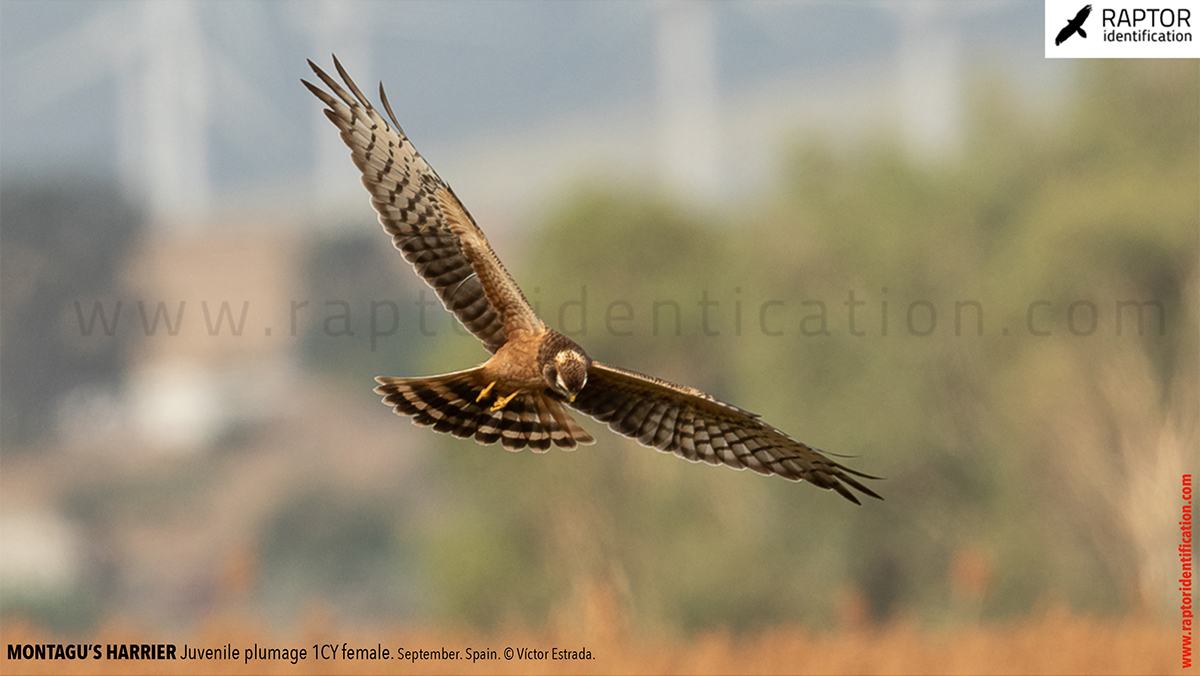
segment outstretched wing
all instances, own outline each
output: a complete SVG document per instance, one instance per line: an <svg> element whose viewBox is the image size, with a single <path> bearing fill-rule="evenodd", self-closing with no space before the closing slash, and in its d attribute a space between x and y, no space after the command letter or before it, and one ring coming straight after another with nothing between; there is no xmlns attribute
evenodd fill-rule
<svg viewBox="0 0 1200 676"><path fill-rule="evenodd" d="M325 115L338 127L367 188L384 230L392 236L394 245L436 292L447 309L493 353L516 332L540 333L544 326L491 247L487 239L450 188L416 150L396 122L381 85L380 97L393 123L391 127L364 96L334 56L334 64L350 93L310 60L309 65L333 95L302 79L303 84L326 105Z"/></svg>
<svg viewBox="0 0 1200 676"><path fill-rule="evenodd" d="M828 458L819 451L794 439L751 413L720 401L696 389L677 385L645 375L593 361L588 372L587 384L569 406L608 425L615 432L637 440L640 444L677 455L690 461L723 464L740 470L748 468L764 475L775 474L794 481L805 480L821 488L834 490L852 502L862 504L847 486L876 499L883 499L855 478L878 478L852 470Z"/></svg>

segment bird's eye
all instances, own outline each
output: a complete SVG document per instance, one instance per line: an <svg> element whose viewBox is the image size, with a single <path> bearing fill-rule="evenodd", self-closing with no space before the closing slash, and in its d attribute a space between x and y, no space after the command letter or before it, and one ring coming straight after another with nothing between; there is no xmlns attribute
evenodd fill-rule
<svg viewBox="0 0 1200 676"><path fill-rule="evenodd" d="M556 374L556 379L557 385L560 390L564 392L568 392L568 389L564 382L562 378L561 373Z"/></svg>

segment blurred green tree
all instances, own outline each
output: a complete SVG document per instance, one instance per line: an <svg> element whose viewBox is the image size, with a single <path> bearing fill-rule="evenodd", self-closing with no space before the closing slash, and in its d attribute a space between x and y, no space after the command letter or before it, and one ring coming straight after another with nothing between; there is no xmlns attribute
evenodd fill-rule
<svg viewBox="0 0 1200 676"><path fill-rule="evenodd" d="M0 402L0 437L10 450L23 448L53 432L60 400L72 391L90 387L115 389L122 379L131 332L121 330L115 308L123 290L119 275L145 222L141 211L123 197L114 183L79 177L62 177L52 182L11 182L0 188L0 324L0 379L4 384ZM103 316L94 314L97 301L103 304Z"/></svg>
<svg viewBox="0 0 1200 676"><path fill-rule="evenodd" d="M879 488L888 501L857 509L820 492L773 479L690 465L602 432L597 445L571 454L511 455L446 438L435 485L440 519L419 548L444 621L550 623L581 589L598 581L618 591L631 620L643 628L748 630L785 621L829 625L838 615L836 600L860 593L876 622L906 611L931 622L1011 618L1045 602L1065 601L1081 611L1121 613L1156 602L1149 582L1163 562L1153 545L1172 525L1172 469L1195 460L1197 406L1196 254L1200 233L1200 113L1195 62L1086 63L1075 96L1047 120L1027 115L1001 83L978 88L967 149L959 160L936 168L914 164L889 140L838 153L815 142L800 147L773 195L737 210L704 215L637 189L591 187L552 213L517 279L547 322L576 337L594 358L684 382L762 414L771 423L830 452L859 454L853 466L888 477ZM459 367L480 355L457 342L431 358Z"/></svg>

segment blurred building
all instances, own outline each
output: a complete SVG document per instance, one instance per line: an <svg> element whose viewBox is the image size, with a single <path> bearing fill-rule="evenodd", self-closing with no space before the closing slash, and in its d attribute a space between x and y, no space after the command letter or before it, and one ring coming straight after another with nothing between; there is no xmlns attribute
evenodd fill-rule
<svg viewBox="0 0 1200 676"><path fill-rule="evenodd" d="M135 330L141 329L140 345L129 371L129 404L133 422L148 447L160 450L201 449L237 425L257 423L278 413L295 375L299 320L293 321L292 302L299 296L298 255L302 240L294 231L252 223L222 223L219 228L152 230L131 266L130 277L137 292ZM134 307L128 307L126 319L133 319Z"/></svg>

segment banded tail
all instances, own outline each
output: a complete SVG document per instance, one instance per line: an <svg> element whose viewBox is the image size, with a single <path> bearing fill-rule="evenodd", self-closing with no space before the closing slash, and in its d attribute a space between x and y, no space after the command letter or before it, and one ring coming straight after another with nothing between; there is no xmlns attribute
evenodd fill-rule
<svg viewBox="0 0 1200 676"><path fill-rule="evenodd" d="M497 411L490 410L497 393L491 392L484 396L488 383L479 366L472 369L443 375L419 378L376 377L379 386L374 391L383 395L383 402L392 406L397 414L411 417L414 425L432 426L435 432L447 433L460 438L473 437L477 443L487 445L500 441L507 450L518 451L527 446L535 452L545 452L553 445L570 451L580 444L592 444L596 441L567 413L561 403L540 392L520 392Z"/></svg>

